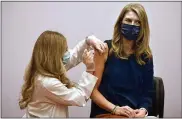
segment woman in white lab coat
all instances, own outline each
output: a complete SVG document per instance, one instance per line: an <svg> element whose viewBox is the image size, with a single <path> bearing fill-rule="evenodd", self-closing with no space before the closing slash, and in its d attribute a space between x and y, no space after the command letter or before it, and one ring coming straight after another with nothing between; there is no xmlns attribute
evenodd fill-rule
<svg viewBox="0 0 182 119"><path fill-rule="evenodd" d="M92 44L95 48L99 43L99 42L95 43L88 39L86 45L85 41L80 42L70 53L67 48L67 42L65 37L61 34L57 32L51 31L45 31L40 35L35 44L33 51L31 60L25 72L24 79L24 84L22 87L21 97L19 101L19 105L21 109L26 109L26 113L23 117L68 117L68 106L85 106L86 102L89 98L95 85L97 81L97 77L92 75L94 66L93 59L93 53L86 50L83 52L84 48L88 48L88 44ZM72 83L66 76L66 71L72 67L76 66L81 61L81 52L83 55L83 62L86 66L86 71L84 71L80 79L77 84ZM97 49L104 49L100 45ZM100 43L102 45L103 45L101 41Z"/></svg>

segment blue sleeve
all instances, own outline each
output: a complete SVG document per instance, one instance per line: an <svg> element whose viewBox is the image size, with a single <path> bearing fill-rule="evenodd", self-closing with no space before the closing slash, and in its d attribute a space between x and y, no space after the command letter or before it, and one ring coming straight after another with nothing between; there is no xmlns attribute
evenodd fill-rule
<svg viewBox="0 0 182 119"><path fill-rule="evenodd" d="M139 107L140 108L145 108L148 112L152 111L150 110L152 106L152 98L154 95L153 96L154 92L154 83L153 78L154 74L153 63L153 58L152 58L150 59L146 62L146 63L143 68L144 68L143 71L143 81L142 90L142 94L140 98Z"/></svg>

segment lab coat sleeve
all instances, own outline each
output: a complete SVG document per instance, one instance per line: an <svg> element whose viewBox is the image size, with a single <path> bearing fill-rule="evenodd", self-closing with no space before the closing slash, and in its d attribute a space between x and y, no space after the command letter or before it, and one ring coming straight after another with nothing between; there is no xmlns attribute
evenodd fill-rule
<svg viewBox="0 0 182 119"><path fill-rule="evenodd" d="M85 106L86 104L86 102L89 98L96 83L98 78L84 71L81 78L78 82L76 87L68 88L64 85L66 84L61 83L58 79L54 78L50 79L48 78L43 80L42 84L45 89L46 87L47 93L47 98L51 99L51 100L63 105L72 106Z"/></svg>
<svg viewBox="0 0 182 119"><path fill-rule="evenodd" d="M71 68L76 66L77 65L81 62L82 62L82 55L85 49L89 47L86 42L86 40L84 40L80 41L71 51L71 54L70 58L68 62L65 66L66 70L72 69Z"/></svg>

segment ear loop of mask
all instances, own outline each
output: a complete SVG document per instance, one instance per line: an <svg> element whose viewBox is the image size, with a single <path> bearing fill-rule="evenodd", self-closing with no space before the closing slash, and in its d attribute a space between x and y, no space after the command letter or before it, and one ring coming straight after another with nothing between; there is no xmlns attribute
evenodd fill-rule
<svg viewBox="0 0 182 119"><path fill-rule="evenodd" d="M63 57L62 60L64 65L66 65L67 64L69 60L71 55L71 51L69 50L65 52Z"/></svg>

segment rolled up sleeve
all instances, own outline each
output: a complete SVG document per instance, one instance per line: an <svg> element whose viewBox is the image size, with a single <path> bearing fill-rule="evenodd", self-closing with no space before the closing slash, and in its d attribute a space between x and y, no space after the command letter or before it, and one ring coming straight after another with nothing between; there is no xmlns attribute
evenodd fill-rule
<svg viewBox="0 0 182 119"><path fill-rule="evenodd" d="M78 82L76 87L68 88L64 85L66 84L61 83L58 79L54 78L47 78L42 81L43 88L44 87L47 91L47 98L51 99L51 100L63 105L72 106L85 106L86 104L86 102L89 98L96 83L98 78L94 76L93 75L86 72L83 72L81 79Z"/></svg>
<svg viewBox="0 0 182 119"><path fill-rule="evenodd" d="M85 49L89 47L88 46L86 42L86 40L83 40L79 42L71 51L71 56L68 62L65 66L66 70L68 70L77 65L81 62L82 62L82 55Z"/></svg>

